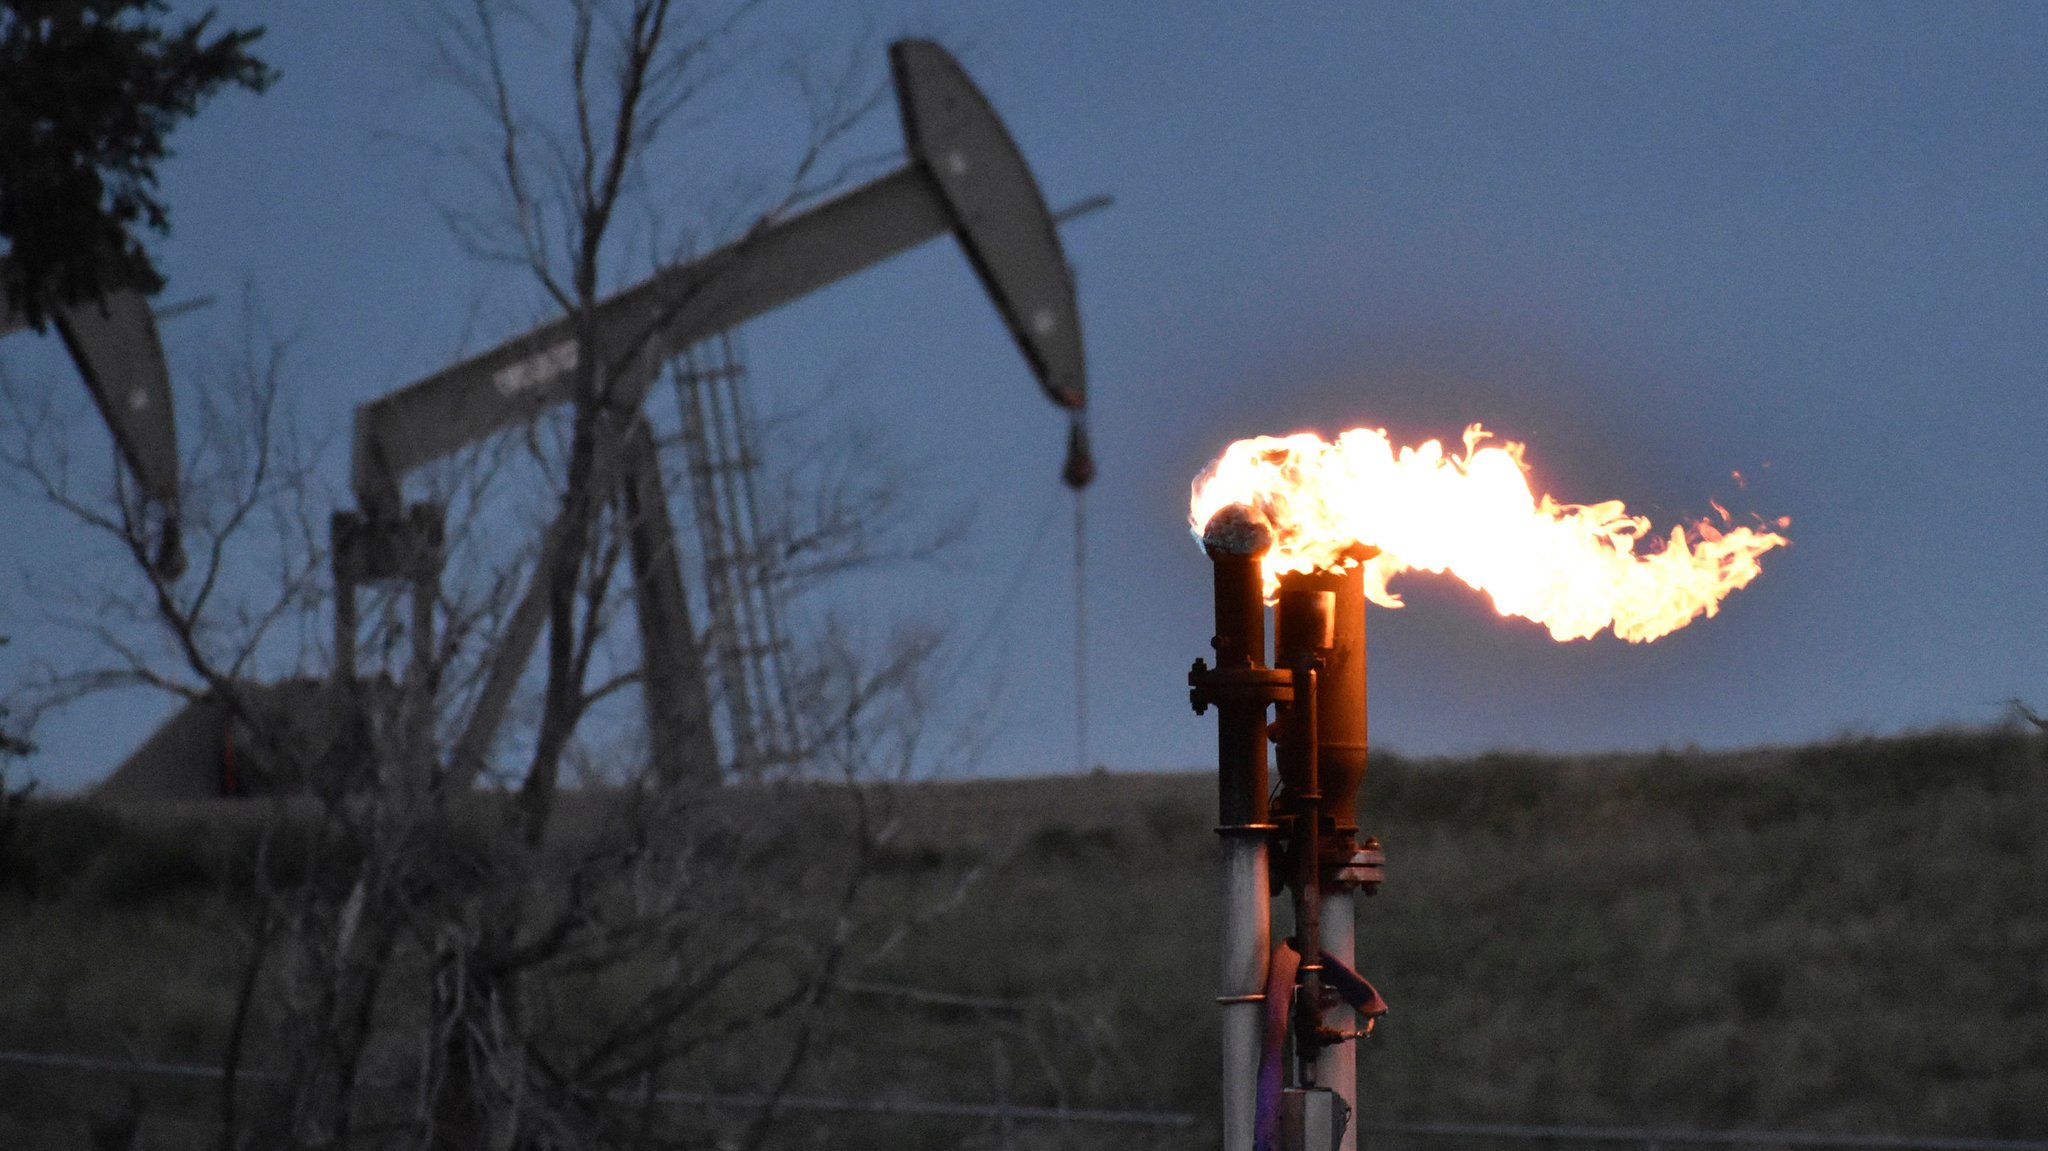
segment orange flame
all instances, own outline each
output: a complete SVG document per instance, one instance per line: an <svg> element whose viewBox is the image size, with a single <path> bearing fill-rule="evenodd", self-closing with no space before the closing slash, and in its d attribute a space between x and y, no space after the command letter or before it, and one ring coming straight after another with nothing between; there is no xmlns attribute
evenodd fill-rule
<svg viewBox="0 0 2048 1151"><path fill-rule="evenodd" d="M1386 582L1403 571L1448 572L1490 597L1498 613L1539 622L1559 641L1587 638L1609 628L1622 640L1647 643L1717 611L1721 600L1760 574L1759 556L1790 541L1773 531L1698 522L1657 537L1648 518L1630 514L1620 500L1575 506L1531 493L1520 443L1479 446L1491 435L1475 423L1464 432L1464 455L1447 455L1439 440L1396 450L1384 429L1352 429L1330 442L1310 433L1240 440L1229 447L1193 484L1189 522L1198 540L1213 514L1232 504L1246 504L1266 519L1274 541L1263 562L1267 598L1276 595L1279 575L1359 563L1344 553L1360 543L1381 551L1363 563L1367 597L1386 608L1402 606ZM1638 551L1639 541L1660 538L1664 546Z"/></svg>

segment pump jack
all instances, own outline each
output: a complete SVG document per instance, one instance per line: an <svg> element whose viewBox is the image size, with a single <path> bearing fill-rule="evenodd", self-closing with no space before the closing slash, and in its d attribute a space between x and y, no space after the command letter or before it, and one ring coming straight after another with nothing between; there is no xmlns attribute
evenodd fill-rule
<svg viewBox="0 0 2048 1151"><path fill-rule="evenodd" d="M422 724L432 692L433 613L442 559L443 508L427 503L403 506L402 484L409 471L501 431L528 423L572 398L579 356L589 352L618 412L636 414L598 453L600 490L618 489L628 511L630 561L643 650L643 683L655 775L665 783L716 782L718 770L700 650L687 603L651 432L638 411L664 360L685 348L944 233L953 232L1050 400L1072 417L1065 480L1078 490L1092 474L1085 431L1085 371L1075 290L1051 213L1015 144L983 96L950 54L930 41L904 40L891 45L890 58L909 160L902 168L785 220L764 222L738 240L695 260L670 267L596 305L588 314L557 319L356 410L352 481L359 508L333 517L337 680L355 683L356 587L372 580L411 583L413 648L405 693L412 722ZM454 746L443 783L465 787L481 769L546 618L546 577L556 540L544 540L536 575L505 626L470 719Z"/></svg>

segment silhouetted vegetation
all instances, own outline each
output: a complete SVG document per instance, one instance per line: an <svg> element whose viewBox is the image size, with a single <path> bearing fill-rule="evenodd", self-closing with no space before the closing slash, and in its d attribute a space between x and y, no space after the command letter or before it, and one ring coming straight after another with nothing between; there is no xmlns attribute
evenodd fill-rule
<svg viewBox="0 0 2048 1151"><path fill-rule="evenodd" d="M11 242L10 259L0 266L3 299L39 328L51 307L97 299L120 287L155 293L164 283L138 231L169 232L168 207L157 198L156 166L169 155L166 141L170 131L224 86L262 92L276 75L249 51L262 28L210 31L212 11L174 28L162 24L169 8L158 0L0 0L0 236Z"/></svg>
<svg viewBox="0 0 2048 1151"><path fill-rule="evenodd" d="M1503 753L1461 762L1378 756L1367 778L1364 822L1390 853L1387 889L1361 909L1360 963L1394 1005L1362 1061L1373 1118L1808 1129L1881 1134L2048 1138L2048 862L2048 744L2030 730L1947 731L1730 754L1683 752L1585 758ZM876 869L870 922L911 925L861 980L967 997L943 1012L867 992L838 997L798 1094L1213 1110L1215 917L1209 836L1212 779L1190 774L970 782L912 787L899 794L901 829ZM217 1061L237 959L221 941L245 930L253 805L209 804L167 814L109 814L72 801L28 802L0 901L0 1047ZM826 787L739 798L725 866L781 882L834 807ZM119 1083L0 1067L0 1139L35 1125L109 1121L130 1104ZM788 1124L788 1139L859 1136L897 1146L957 1146L974 1122L812 1116ZM754 1085L745 1044L692 1067L692 1088L744 1093ZM145 1082L149 1114L177 1114L184 1086ZM594 1006L623 987L580 987ZM1067 1145L1086 1145L1101 1132L1066 1131ZM775 831L745 833L746 819L767 817Z"/></svg>

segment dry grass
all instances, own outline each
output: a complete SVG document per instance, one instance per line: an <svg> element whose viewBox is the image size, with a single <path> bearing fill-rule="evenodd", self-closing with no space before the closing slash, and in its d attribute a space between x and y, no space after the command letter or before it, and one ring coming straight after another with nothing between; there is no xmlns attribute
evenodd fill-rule
<svg viewBox="0 0 2048 1151"><path fill-rule="evenodd" d="M1938 733L1734 755L1671 754L1574 759L1506 754L1455 763L1379 757L1367 778L1365 824L1390 851L1387 889L1361 908L1360 963L1395 1005L1364 1058L1365 1095L1380 1119L1788 1128L1880 1133L2048 1138L2048 771L2039 738L1999 731ZM1025 849L978 903L938 927L926 953L964 958L944 971L946 985L997 994L1060 993L1097 1005L1113 1020L1141 1075L1132 1097L1205 1112L1212 1109L1214 916L1206 846L1214 805L1207 777L1120 777L956 786L935 792L935 850L960 842L984 852L1002 828Z"/></svg>
<svg viewBox="0 0 2048 1151"><path fill-rule="evenodd" d="M1961 731L1725 756L1674 754L1580 760L1503 754L1459 763L1377 758L1367 781L1366 827L1384 839L1391 857L1387 890L1362 908L1360 960L1394 1006L1364 1058L1365 1097L1375 1118L1811 1129L2048 1139L2048 826L2048 762L2038 737ZM1194 774L932 784L901 795L905 831L886 856L878 901L926 906L978 868L976 897L917 932L865 979L1025 1001L1017 1012L936 1011L848 995L806 1093L1213 1110L1212 781ZM218 1050L240 942L239 833L192 834L201 813L118 820L73 804L34 804L0 862L0 1045L204 1061ZM47 1073L0 1070L0 1142L106 1120L119 1092L57 1090ZM896 1122L868 1124L860 1141L956 1146L964 1133ZM743 1061L706 1072L742 1088ZM824 1136L832 1125L806 1119L791 1135Z"/></svg>

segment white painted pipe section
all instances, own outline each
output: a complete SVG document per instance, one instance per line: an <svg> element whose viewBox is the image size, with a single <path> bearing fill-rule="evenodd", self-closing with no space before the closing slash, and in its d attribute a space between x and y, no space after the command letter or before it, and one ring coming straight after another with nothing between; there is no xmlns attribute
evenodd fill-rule
<svg viewBox="0 0 2048 1151"><path fill-rule="evenodd" d="M1357 1151L1358 1113L1356 1058L1357 1040L1324 1047L1319 1051L1316 1068L1318 1085L1332 1089L1350 1109L1350 1120L1344 1128L1337 1151ZM1320 901L1321 946L1330 955L1355 969L1355 892L1348 884L1332 884L1323 891ZM1347 1004L1340 1002L1325 1009L1322 1020L1325 1026L1346 1030L1358 1029L1362 1022Z"/></svg>
<svg viewBox="0 0 2048 1151"><path fill-rule="evenodd" d="M1264 1016L1263 990L1270 958L1270 899L1268 851L1263 834L1236 830L1223 835L1223 912L1221 957L1223 1133L1223 1151L1252 1151L1254 1143L1257 1084Z"/></svg>

